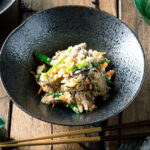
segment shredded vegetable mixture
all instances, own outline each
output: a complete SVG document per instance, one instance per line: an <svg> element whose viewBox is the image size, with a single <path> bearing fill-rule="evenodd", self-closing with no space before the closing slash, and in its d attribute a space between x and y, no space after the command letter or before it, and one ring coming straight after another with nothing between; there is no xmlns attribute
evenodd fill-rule
<svg viewBox="0 0 150 150"><path fill-rule="evenodd" d="M85 111L92 111L98 107L95 104L95 97L101 96L104 100L110 88L109 85L111 83L111 78L114 74L113 69L106 72L106 68L111 61L103 57L107 52L100 52L91 49L89 50L86 49L86 43L82 43L72 47L70 47L66 50L56 52L52 59L51 59L44 55L38 52L34 52L34 55L39 59L45 63L37 67L36 74L34 74L38 85L40 86L39 95L42 90L46 93L41 99L42 103L48 104L52 104L53 108L57 103L61 103L70 108L75 112L79 114Z"/></svg>

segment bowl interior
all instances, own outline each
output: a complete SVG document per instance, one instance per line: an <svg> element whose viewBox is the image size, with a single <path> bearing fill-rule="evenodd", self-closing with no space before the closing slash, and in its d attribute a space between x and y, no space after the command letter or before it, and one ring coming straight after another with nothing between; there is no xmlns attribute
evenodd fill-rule
<svg viewBox="0 0 150 150"><path fill-rule="evenodd" d="M130 29L124 24L114 17L102 11L99 11L92 8L72 6L68 7L61 7L55 8L41 12L33 16L14 31L8 38L3 46L1 56L1 77L3 84L9 95L15 103L25 111L35 117L48 122L66 125L79 125L90 124L102 121L120 112L127 107L137 94L140 88L143 79L145 68L145 62L142 49L138 41ZM30 73L31 70L35 70L38 63L33 55L33 50L39 51L52 57L56 51L65 49L69 46L78 44L82 42L86 42L89 48L107 52L107 58L111 60L112 65L111 68L115 70L116 74L115 77L114 86L110 94L110 99L100 105L97 111L85 113L81 115L78 115L67 109L55 107L52 111L51 106L40 103L40 99L41 97L37 95L38 87L33 77Z"/></svg>

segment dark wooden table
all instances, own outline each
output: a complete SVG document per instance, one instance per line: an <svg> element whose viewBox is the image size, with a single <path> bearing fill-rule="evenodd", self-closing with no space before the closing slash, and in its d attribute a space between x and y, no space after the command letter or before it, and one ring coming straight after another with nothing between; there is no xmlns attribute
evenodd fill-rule
<svg viewBox="0 0 150 150"><path fill-rule="evenodd" d="M57 6L64 5L81 5L88 6L103 10L108 12L117 17L127 24L135 33L138 37L144 49L146 57L147 65L147 71L144 84L139 94L132 104L128 108L118 115L103 123L106 125L110 125L114 124L141 120L150 118L150 94L149 90L150 86L150 37L149 39L150 31L150 27L143 20L135 8L132 0L16 0L16 3L6 12L0 16L0 46L4 41L4 40L11 31L18 25L28 17L37 12L45 9L50 8ZM6 125L7 133L8 137L11 137L17 139L37 136L54 133L65 131L69 131L75 129L79 129L86 128L89 126L75 127L63 126L45 123L26 114L10 101L0 84L0 114L6 121ZM41 150L50 149L54 150L58 149L63 150L63 149L70 150L70 149L77 150L91 149L95 150L102 149L115 150L118 148L122 141L117 141L113 142L98 143L88 144L90 143L82 144L74 144L62 145L46 146L26 147L18 148L22 150L23 149L30 150L32 149L37 150ZM115 134L119 135L138 132L150 131L150 128L146 128L134 129L127 129L121 131L109 132L103 133L106 135ZM139 141L134 140L132 141L124 141L122 142L130 144L134 147Z"/></svg>

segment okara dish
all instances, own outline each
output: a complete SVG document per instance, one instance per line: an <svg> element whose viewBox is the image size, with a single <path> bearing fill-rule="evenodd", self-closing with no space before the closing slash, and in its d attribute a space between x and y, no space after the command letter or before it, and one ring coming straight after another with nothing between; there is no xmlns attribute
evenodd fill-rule
<svg viewBox="0 0 150 150"><path fill-rule="evenodd" d="M91 49L89 50L86 49L86 43L82 43L75 46L71 46L66 50L56 52L52 59L48 58L48 57L38 52L34 52L35 56L44 62L45 64L38 66L36 72L35 78L37 83L41 87L39 93L42 89L46 94L41 98L42 103L48 104L52 104L52 108L58 103L63 103L67 107L71 108L75 112L79 114L85 111L92 111L98 107L95 104L95 99L97 96L101 96L101 100L105 100L108 94L110 88L108 84L111 83L111 78L114 73L113 69L106 72L106 68L111 61L103 57L107 52L100 52Z"/></svg>

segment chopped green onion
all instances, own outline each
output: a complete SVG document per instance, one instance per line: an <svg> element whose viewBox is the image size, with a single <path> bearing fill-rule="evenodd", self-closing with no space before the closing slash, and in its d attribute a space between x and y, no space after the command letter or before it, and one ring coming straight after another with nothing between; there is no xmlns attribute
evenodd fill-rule
<svg viewBox="0 0 150 150"><path fill-rule="evenodd" d="M59 98L61 95L61 93L56 92L54 93L46 94L46 96L49 96L54 94L55 96Z"/></svg>
<svg viewBox="0 0 150 150"><path fill-rule="evenodd" d="M49 71L45 73L45 76L49 75L54 69L64 61L67 57L64 57L58 61L53 67L49 69Z"/></svg>
<svg viewBox="0 0 150 150"><path fill-rule="evenodd" d="M107 84L108 83L112 84L112 83L111 79L108 78L106 74L104 74Z"/></svg>
<svg viewBox="0 0 150 150"><path fill-rule="evenodd" d="M87 46L87 44L85 43L81 43L82 46L86 48Z"/></svg>
<svg viewBox="0 0 150 150"><path fill-rule="evenodd" d="M38 81L39 81L41 74L37 74L36 76L35 74L35 80Z"/></svg>
<svg viewBox="0 0 150 150"><path fill-rule="evenodd" d="M112 61L108 60L105 60L105 61L104 60L102 64L106 63L104 62L108 63L108 64Z"/></svg>
<svg viewBox="0 0 150 150"><path fill-rule="evenodd" d="M73 49L73 47L72 46L68 48L68 52L71 53Z"/></svg>
<svg viewBox="0 0 150 150"><path fill-rule="evenodd" d="M43 55L43 54L36 51L34 51L34 55L39 59L49 65L52 65L50 64L51 60L51 59L45 55Z"/></svg>
<svg viewBox="0 0 150 150"><path fill-rule="evenodd" d="M49 96L55 94L53 93L49 93L51 94L47 94L44 96Z"/></svg>
<svg viewBox="0 0 150 150"><path fill-rule="evenodd" d="M97 68L99 66L99 62L91 62L92 66L92 67Z"/></svg>
<svg viewBox="0 0 150 150"><path fill-rule="evenodd" d="M81 113L78 108L78 107L73 104L66 104L66 106L72 109L75 113L80 114L81 114Z"/></svg>
<svg viewBox="0 0 150 150"><path fill-rule="evenodd" d="M88 60L84 59L82 61L77 64L77 67L80 69L82 69L86 67L87 65L87 61Z"/></svg>
<svg viewBox="0 0 150 150"><path fill-rule="evenodd" d="M78 67L74 66L69 68L68 68L63 71L74 71L78 70Z"/></svg>
<svg viewBox="0 0 150 150"><path fill-rule="evenodd" d="M74 71L78 70L78 67L74 67L73 70Z"/></svg>
<svg viewBox="0 0 150 150"><path fill-rule="evenodd" d="M76 81L77 82L79 83L81 81L79 77Z"/></svg>
<svg viewBox="0 0 150 150"><path fill-rule="evenodd" d="M55 96L59 98L61 95L60 93L55 93Z"/></svg>

